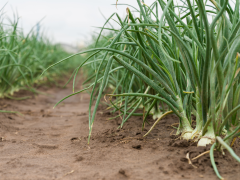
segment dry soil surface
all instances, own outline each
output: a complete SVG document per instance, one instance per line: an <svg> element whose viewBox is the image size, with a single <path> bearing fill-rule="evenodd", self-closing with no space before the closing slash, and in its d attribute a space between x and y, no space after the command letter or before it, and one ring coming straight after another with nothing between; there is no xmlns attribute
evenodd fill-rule
<svg viewBox="0 0 240 180"><path fill-rule="evenodd" d="M40 90L51 95L34 95L28 92L22 91L16 94L16 96L30 95L32 98L25 100L20 100L0 99L0 109L19 111L24 115L0 113L0 180L46 180L59 179L63 180L67 179L74 180L93 180L97 179L102 180L150 180L185 179L204 180L217 179L210 162L209 153L193 161L193 165L189 164L186 158L187 153L192 158L208 150L210 148L197 148L195 143L179 140L177 136L171 135L176 130L170 126L179 121L175 115L170 115L163 119L151 133L145 139L143 136L154 122L150 116L148 120L150 124L142 131L141 129L142 121L142 117L134 117L128 120L122 129L117 129L121 121L120 117L111 121L107 119L115 115L106 110L103 104L99 109L94 123L92 137L89 145L87 144L88 130L88 113L89 95L85 94L77 95L66 100L53 110L53 105L62 98L71 93L71 87L64 89L56 87L52 87L42 86ZM240 180L240 164L235 161L227 152L225 156L216 152L215 157L216 163L221 175L226 179L235 180ZM240 156L240 145L238 140L234 147L235 152Z"/></svg>

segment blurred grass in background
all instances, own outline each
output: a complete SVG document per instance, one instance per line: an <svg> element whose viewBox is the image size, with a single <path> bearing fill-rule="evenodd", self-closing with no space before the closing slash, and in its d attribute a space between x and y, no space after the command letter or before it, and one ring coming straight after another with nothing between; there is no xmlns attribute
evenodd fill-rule
<svg viewBox="0 0 240 180"><path fill-rule="evenodd" d="M2 9L0 12L0 98L7 96L12 96L14 92L15 92L21 89L27 89L32 90L33 84L43 80L47 78L48 80L54 77L59 77L66 76L67 72L73 70L77 63L81 61L81 56L77 56L70 61L72 62L65 62L55 67L50 71L41 76L42 71L52 64L70 55L63 49L61 45L55 45L51 43L49 39L45 37L43 32L37 30L39 30L37 26L32 28L32 29L28 34L24 34L22 29L19 26L19 18L15 16L13 20L8 20L7 23Z"/></svg>

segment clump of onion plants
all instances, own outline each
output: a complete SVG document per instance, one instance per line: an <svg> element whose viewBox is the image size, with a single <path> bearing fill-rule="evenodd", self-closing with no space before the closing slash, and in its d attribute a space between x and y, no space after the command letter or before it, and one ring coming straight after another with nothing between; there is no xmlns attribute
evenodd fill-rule
<svg viewBox="0 0 240 180"><path fill-rule="evenodd" d="M172 0L156 0L152 5L148 6L143 1L137 0L138 7L129 6L137 13L136 17L128 7L126 17L122 19L116 12L110 17L102 28L99 37L100 39L102 30L109 30L113 32L113 36L101 47L97 47L80 53L92 53L78 68L90 63L94 70L93 81L84 89L76 93L89 89L92 89L89 110L89 139L92 131L95 116L103 91L108 87L112 87L112 92L108 96L117 98L110 99L109 107L122 118L121 128L130 116L143 116L143 126L146 122L146 118L150 113L156 120L148 134L161 119L168 114L173 113L179 117L179 126L176 132L184 139L193 139L198 142L198 146L205 146L209 144L213 144L210 155L214 169L220 179L213 157L213 149L227 149L234 158L240 162L239 158L232 150L230 146L234 143L235 138L239 136L240 124L240 65L239 61L240 41L240 31L239 0L233 5L227 0L187 0L183 3L178 4ZM111 18L120 25L119 29L106 27ZM93 104L94 96L97 91L98 94L93 112L90 111ZM196 128L192 127L192 115L196 116ZM142 113L136 111L142 108Z"/></svg>
<svg viewBox="0 0 240 180"><path fill-rule="evenodd" d="M5 97L13 98L13 93L21 89L26 89L34 91L33 84L38 82L44 79L44 77L39 77L43 70L52 64L69 55L60 46L51 44L49 40L45 38L43 32L36 32L34 27L26 36L23 31L19 26L19 20L17 16L12 20L6 21L6 18L4 17L3 8L0 11L0 98ZM50 72L45 74L50 80L54 75L65 72L65 70L72 68L74 64L64 63L59 67Z"/></svg>

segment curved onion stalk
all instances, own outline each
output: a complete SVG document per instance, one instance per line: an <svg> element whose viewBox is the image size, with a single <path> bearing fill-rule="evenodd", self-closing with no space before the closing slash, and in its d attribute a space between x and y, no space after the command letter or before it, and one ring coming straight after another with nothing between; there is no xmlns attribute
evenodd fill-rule
<svg viewBox="0 0 240 180"><path fill-rule="evenodd" d="M238 161L240 164L240 159L234 152L230 146L221 139L221 137L217 136L216 138L219 143L226 149L228 150L232 157Z"/></svg>
<svg viewBox="0 0 240 180"><path fill-rule="evenodd" d="M214 143L210 149L210 159L214 170L219 179L223 180L224 179L219 173L216 165L214 159L214 150L216 146L216 143Z"/></svg>
<svg viewBox="0 0 240 180"><path fill-rule="evenodd" d="M214 170L219 179L224 179L219 173L216 165L214 159L214 150L217 144L215 143L214 143L211 148L210 151L210 159ZM225 139L226 141L226 137L223 141L221 138L222 137L217 136L216 138L219 143L224 147L227 149L234 159L236 159L239 163L240 161L240 159L234 152L224 141Z"/></svg>

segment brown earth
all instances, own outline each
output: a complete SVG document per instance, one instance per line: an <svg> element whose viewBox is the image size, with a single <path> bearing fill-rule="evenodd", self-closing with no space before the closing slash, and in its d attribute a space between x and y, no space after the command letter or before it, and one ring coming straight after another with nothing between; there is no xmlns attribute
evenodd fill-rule
<svg viewBox="0 0 240 180"><path fill-rule="evenodd" d="M141 131L142 117L133 117L125 124L123 129L119 130L117 128L121 121L117 119L110 121L106 119L115 116L110 111L106 111L103 105L99 108L94 124L90 145L87 144L88 130L88 111L89 95L85 94L77 95L66 100L53 110L52 108L55 103L62 98L71 93L71 88L62 89L57 87L53 87L42 86L40 89L51 96L41 95L36 96L31 93L23 91L16 94L16 96L24 96L29 95L33 98L19 101L20 100L1 99L0 104L0 109L19 111L24 115L0 113L0 180L48 180L52 179L89 180L97 179L102 180L122 180L129 179L136 180L145 179L154 180L181 179L207 180L217 179L210 162L209 153L196 160L192 161L194 166L188 164L186 157L188 152L191 159L210 148L198 148L195 143L178 140L176 136L172 135L175 130L171 125L178 122L177 116L170 115L163 119L151 133L145 139L143 136L154 122L149 116L150 125L147 125L143 132ZM240 164L230 156L227 151L225 157L221 153L215 152L215 160L220 173L225 179L237 180L240 179ZM233 148L238 155L240 155L240 144L238 139Z"/></svg>

